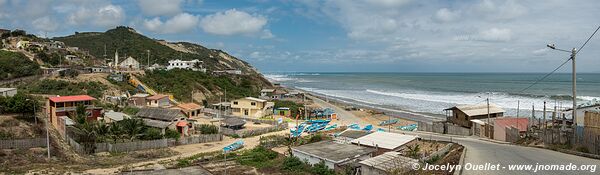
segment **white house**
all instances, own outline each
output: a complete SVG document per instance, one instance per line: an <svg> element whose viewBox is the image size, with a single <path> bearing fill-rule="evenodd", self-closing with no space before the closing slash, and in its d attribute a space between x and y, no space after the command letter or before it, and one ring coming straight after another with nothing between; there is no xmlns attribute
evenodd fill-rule
<svg viewBox="0 0 600 175"><path fill-rule="evenodd" d="M175 60L170 60L168 63L170 64L167 66L167 70L175 69L176 68L183 69L187 69L195 71L199 71L206 72L206 70L207 69L203 68L203 62L196 59L188 61L185 61L177 59ZM196 66L197 64L198 66L198 67Z"/></svg>
<svg viewBox="0 0 600 175"><path fill-rule="evenodd" d="M121 69L128 70L138 70L140 67L140 65L138 61L133 58L134 57L129 56L129 57L119 64L119 68Z"/></svg>
<svg viewBox="0 0 600 175"><path fill-rule="evenodd" d="M15 88L0 88L0 96L7 97L11 97L17 94L17 89Z"/></svg>

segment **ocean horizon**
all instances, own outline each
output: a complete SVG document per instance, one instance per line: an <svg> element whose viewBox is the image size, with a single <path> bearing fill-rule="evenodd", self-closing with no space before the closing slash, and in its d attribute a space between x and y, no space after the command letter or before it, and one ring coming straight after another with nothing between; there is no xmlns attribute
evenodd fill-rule
<svg viewBox="0 0 600 175"><path fill-rule="evenodd" d="M549 76L544 80L528 88L531 84L545 75L545 73L445 73L437 72L427 73L409 72L403 73L381 72L268 72L263 75L272 82L280 83L284 86L324 95L330 98L341 100L359 105L365 105L380 108L436 115L444 114L443 110L456 105L485 103L487 97L491 102L507 110L505 115L516 116L518 107L520 117L530 117L534 106L537 118L541 116L540 112L545 101L548 112L553 110L555 105L560 109L570 108L572 104L571 98L571 73L556 73ZM578 73L577 80L577 90L578 104L584 105L598 102L600 98L600 73Z"/></svg>

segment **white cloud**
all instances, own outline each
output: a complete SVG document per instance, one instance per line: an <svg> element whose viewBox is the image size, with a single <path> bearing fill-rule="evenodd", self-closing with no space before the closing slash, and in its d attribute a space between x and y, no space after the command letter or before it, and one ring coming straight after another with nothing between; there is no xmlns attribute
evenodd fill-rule
<svg viewBox="0 0 600 175"><path fill-rule="evenodd" d="M266 17L257 14L252 15L245 12L234 9L231 9L224 12L218 12L214 14L204 17L200 22L200 27L206 32L211 34L222 35L252 34L254 34L262 32L264 27L268 21Z"/></svg>
<svg viewBox="0 0 600 175"><path fill-rule="evenodd" d="M476 16L482 16L488 19L497 20L511 20L526 14L529 11L526 7L520 4L513 0L495 2L491 0L484 0L474 6L474 11Z"/></svg>
<svg viewBox="0 0 600 175"><path fill-rule="evenodd" d="M122 23L125 18L125 14L123 10L120 6L112 5L108 5L99 9L96 14L94 24L98 26L105 27L113 27L118 25Z"/></svg>
<svg viewBox="0 0 600 175"><path fill-rule="evenodd" d="M259 37L262 39L270 39L275 37L275 35L273 35L269 29L264 29L262 32L261 36Z"/></svg>
<svg viewBox="0 0 600 175"><path fill-rule="evenodd" d="M120 6L110 4L108 5L102 6L95 8L91 6L78 7L76 11L71 11L66 18L68 24L75 25L83 25L90 24L101 27L113 27L121 24L124 20L126 15L124 10ZM64 8L65 12L68 11L68 8Z"/></svg>
<svg viewBox="0 0 600 175"><path fill-rule="evenodd" d="M145 28L151 31L158 33L176 33L187 32L193 29L198 25L199 21L199 17L186 13L181 13L163 22L157 17L150 20L144 20L143 24Z"/></svg>
<svg viewBox="0 0 600 175"><path fill-rule="evenodd" d="M140 8L145 15L153 16L168 15L172 15L177 14L181 12L180 6L183 1L181 0L138 0L138 4Z"/></svg>
<svg viewBox="0 0 600 175"><path fill-rule="evenodd" d="M59 25L56 21L52 19L48 16L46 16L34 20L32 21L32 25L35 29L46 32L50 32L55 31L58 29Z"/></svg>
<svg viewBox="0 0 600 175"><path fill-rule="evenodd" d="M434 19L439 22L450 22L458 20L460 16L460 12L456 11L452 11L446 8L441 8L443 9L438 10L434 16Z"/></svg>
<svg viewBox="0 0 600 175"><path fill-rule="evenodd" d="M455 35L454 40L461 41L475 41L496 42L505 42L509 41L513 39L512 32L510 29L502 28L489 28L491 29L482 30L476 34L468 35L462 35L456 36Z"/></svg>

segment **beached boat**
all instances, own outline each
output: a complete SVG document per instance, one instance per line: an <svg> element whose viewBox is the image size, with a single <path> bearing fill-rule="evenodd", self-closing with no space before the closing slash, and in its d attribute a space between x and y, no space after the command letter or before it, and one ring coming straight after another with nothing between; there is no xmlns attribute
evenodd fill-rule
<svg viewBox="0 0 600 175"><path fill-rule="evenodd" d="M237 141L223 148L223 150L225 153L237 150L243 147L244 143L244 141L242 140L237 140Z"/></svg>
<svg viewBox="0 0 600 175"><path fill-rule="evenodd" d="M379 128L375 131L380 132L385 132L385 129L381 128Z"/></svg>
<svg viewBox="0 0 600 175"><path fill-rule="evenodd" d="M303 123L301 124L296 128L294 128L290 129L290 133L291 137L297 137L301 135L304 131L305 127L305 124Z"/></svg>
<svg viewBox="0 0 600 175"><path fill-rule="evenodd" d="M351 129L356 130L360 130L360 126L357 124L356 123L349 125L348 128Z"/></svg>
<svg viewBox="0 0 600 175"><path fill-rule="evenodd" d="M388 120L380 122L379 126L384 126L394 124L398 122L400 120L396 119L390 119L392 120Z"/></svg>
<svg viewBox="0 0 600 175"><path fill-rule="evenodd" d="M327 131L332 130L336 128L337 128L337 124L332 124L334 125L331 125L325 128L324 130Z"/></svg>
<svg viewBox="0 0 600 175"><path fill-rule="evenodd" d="M406 131L413 131L417 129L417 124L410 124L412 125L401 126L397 127L398 129Z"/></svg>
<svg viewBox="0 0 600 175"><path fill-rule="evenodd" d="M367 125L361 130L367 131L371 131L373 128L373 126L371 125Z"/></svg>

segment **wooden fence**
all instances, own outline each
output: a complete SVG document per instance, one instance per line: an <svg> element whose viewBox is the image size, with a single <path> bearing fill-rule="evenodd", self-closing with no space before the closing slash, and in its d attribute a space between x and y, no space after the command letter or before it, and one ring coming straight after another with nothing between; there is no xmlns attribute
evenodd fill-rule
<svg viewBox="0 0 600 175"><path fill-rule="evenodd" d="M167 139L149 140L128 142L118 143L94 143L93 148L89 148L83 145L68 137L67 140L72 147L75 151L81 154L87 154L103 152L126 152L150 149L164 148L172 146L201 143L214 142L220 141L223 139L221 134L208 134L206 135L193 136L177 139Z"/></svg>
<svg viewBox="0 0 600 175"><path fill-rule="evenodd" d="M288 128L287 122L283 124L257 129L247 130L234 130L229 128L221 127L221 133L225 135L232 136L240 137L243 138L248 137L265 134L266 133L284 130Z"/></svg>
<svg viewBox="0 0 600 175"><path fill-rule="evenodd" d="M46 138L32 138L30 139L20 139L4 140L0 140L0 149L25 149L37 147L45 147L47 146L47 142Z"/></svg>

